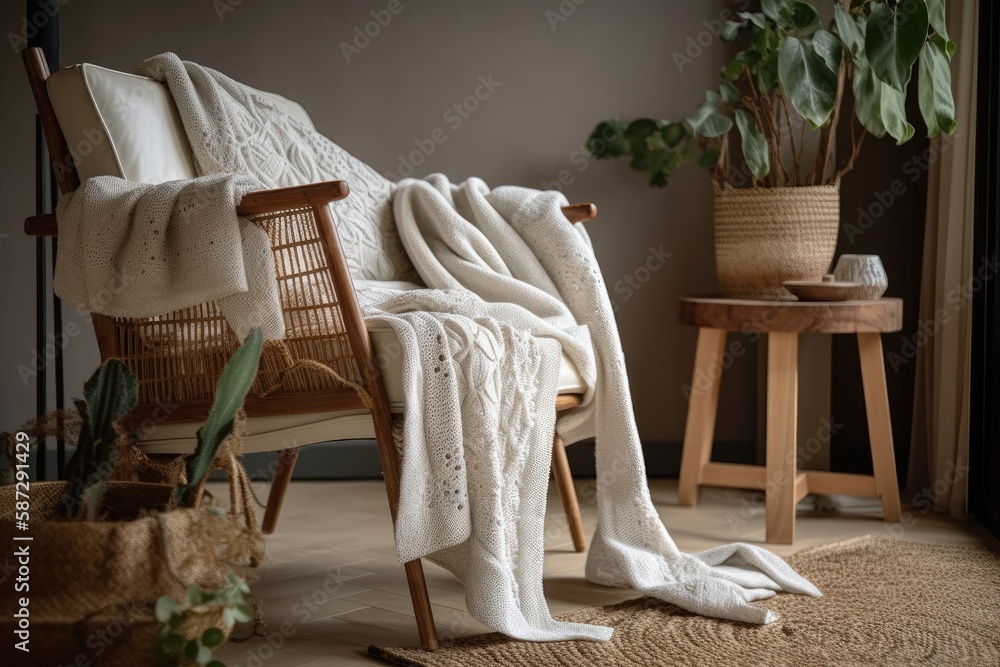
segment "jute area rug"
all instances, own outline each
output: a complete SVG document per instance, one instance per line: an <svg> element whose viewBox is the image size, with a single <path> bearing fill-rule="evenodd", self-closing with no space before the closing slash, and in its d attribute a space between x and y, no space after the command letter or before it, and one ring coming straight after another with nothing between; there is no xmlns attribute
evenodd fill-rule
<svg viewBox="0 0 1000 667"><path fill-rule="evenodd" d="M600 667L735 665L741 666L912 665L1000 666L1000 557L986 548L912 543L868 536L805 550L787 560L825 593L822 599L784 594L760 603L782 615L780 620L763 627L696 616L650 598L570 612L560 619L612 626L615 632L609 643L581 642L536 643L515 641L498 634L484 634L458 640L431 654L415 648L369 647L370 655L399 665L441 667L596 665Z"/></svg>

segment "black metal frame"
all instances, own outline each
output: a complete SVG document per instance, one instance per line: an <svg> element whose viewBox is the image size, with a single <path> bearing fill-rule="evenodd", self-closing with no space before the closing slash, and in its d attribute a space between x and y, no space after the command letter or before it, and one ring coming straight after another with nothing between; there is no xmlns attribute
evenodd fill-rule
<svg viewBox="0 0 1000 667"><path fill-rule="evenodd" d="M60 411L64 406L65 395L64 388L63 355L61 343L63 330L61 300L51 292L45 238L36 238L36 350L40 360L36 382L36 411L39 416L48 410L48 373L49 361L45 352L48 338L47 315L49 297L51 293L52 310L53 358L55 408ZM28 47L43 48L50 71L56 71L60 66L60 3L26 0L26 19L35 23L35 16L45 16L47 20L36 22L34 33L28 40ZM40 121L36 114L35 124L36 192L36 215L55 211L59 195L52 172ZM37 445L35 456L35 479L47 479L48 450L46 438L41 438ZM60 440L57 444L57 476L61 478L65 465L65 443ZM53 237L50 248L53 268L56 260L57 243Z"/></svg>
<svg viewBox="0 0 1000 667"><path fill-rule="evenodd" d="M1000 535L1000 315L1000 276L993 275L974 296L971 365L970 452L970 511L995 534ZM1000 8L994 0L980 0L978 119L976 141L976 184L974 256L979 263L985 260L995 262L1000 252Z"/></svg>

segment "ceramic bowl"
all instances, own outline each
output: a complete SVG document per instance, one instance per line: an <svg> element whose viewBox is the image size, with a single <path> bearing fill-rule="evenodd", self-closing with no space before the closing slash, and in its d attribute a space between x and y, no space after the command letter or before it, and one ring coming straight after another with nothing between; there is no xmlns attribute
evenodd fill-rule
<svg viewBox="0 0 1000 667"><path fill-rule="evenodd" d="M886 292L888 285L887 275L878 255L871 255L845 254L840 256L834 270L835 280L841 282L860 282L863 286L863 296L857 298L874 300L879 298Z"/></svg>
<svg viewBox="0 0 1000 667"><path fill-rule="evenodd" d="M801 301L843 301L865 299L865 286L858 282L824 281L786 281L782 284Z"/></svg>

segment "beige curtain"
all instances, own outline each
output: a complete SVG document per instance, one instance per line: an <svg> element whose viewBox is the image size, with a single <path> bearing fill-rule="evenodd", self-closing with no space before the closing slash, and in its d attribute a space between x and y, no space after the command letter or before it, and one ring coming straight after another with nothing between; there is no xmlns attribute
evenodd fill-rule
<svg viewBox="0 0 1000 667"><path fill-rule="evenodd" d="M953 63L953 80L958 128L953 136L934 139L930 157L938 156L929 169L928 198L919 320L920 328L912 340L917 356L914 414L907 488L904 497L917 512L942 511L959 518L966 513L969 449L971 295L982 283L976 276L981 268L973 257L973 233L975 160L977 22L978 0L948 2L948 35L959 45Z"/></svg>

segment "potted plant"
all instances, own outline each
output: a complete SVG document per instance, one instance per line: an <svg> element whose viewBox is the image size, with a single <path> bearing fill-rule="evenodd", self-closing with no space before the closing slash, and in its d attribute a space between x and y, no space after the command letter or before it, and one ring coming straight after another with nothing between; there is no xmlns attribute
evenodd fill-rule
<svg viewBox="0 0 1000 667"><path fill-rule="evenodd" d="M229 634L235 620L249 620L251 612L243 598L247 585L233 571L255 566L263 556L263 542L254 518L244 473L223 445L237 431L236 418L257 371L262 344L260 330L254 330L227 364L218 381L216 399L198 435L198 447L184 462L185 473L176 485L113 480L116 470L134 461L131 437L121 422L136 403L136 379L118 359L107 360L84 385L84 398L75 401L77 412L51 413L26 424L18 435L3 434L15 484L0 488L0 538L9 544L25 545L30 553L30 595L0 597L0 627L27 664L152 665L208 664L213 649ZM66 482L28 482L28 435L58 434L77 446L66 468ZM232 496L238 499L228 514L203 501L203 485L218 457L228 457Z"/></svg>
<svg viewBox="0 0 1000 667"><path fill-rule="evenodd" d="M721 36L725 42L740 42L744 47L721 71L721 83L690 116L679 122L643 118L627 123L616 120L601 121L588 139L587 148L597 158L631 157L631 167L650 175L650 186L664 187L673 171L692 159L710 170L714 189L715 246L718 277L723 291L730 297L791 299L781 282L788 280L819 280L832 263L839 225L839 186L841 177L851 170L868 134L880 138L888 134L902 145L916 133L906 116L905 99L915 72L919 106L929 137L955 131L950 62L955 50L945 26L946 0L835 0L832 21L824 27L815 3L796 0L761 0L761 12L740 12L737 21L726 21ZM847 85L853 89L853 112L850 122L852 154L835 164L834 148ZM806 159L806 145L814 143L815 159ZM737 144L743 160L733 160Z"/></svg>

